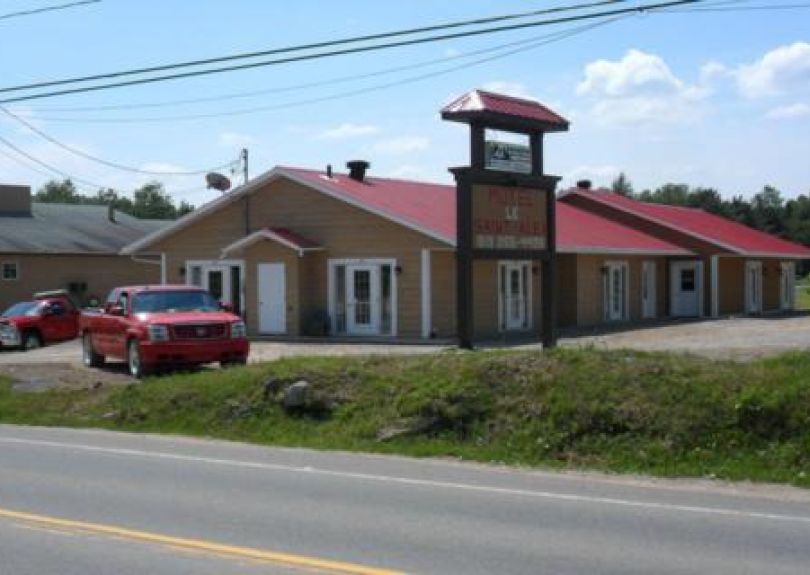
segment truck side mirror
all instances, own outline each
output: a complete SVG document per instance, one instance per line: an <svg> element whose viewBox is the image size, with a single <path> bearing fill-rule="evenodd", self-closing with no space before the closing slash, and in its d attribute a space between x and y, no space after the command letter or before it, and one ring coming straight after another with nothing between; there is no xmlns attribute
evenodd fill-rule
<svg viewBox="0 0 810 575"><path fill-rule="evenodd" d="M110 315L122 317L125 316L125 311L123 307L119 305L114 305L109 308L109 313Z"/></svg>
<svg viewBox="0 0 810 575"><path fill-rule="evenodd" d="M229 304L230 303L219 302L219 306L221 310L226 312L233 313L234 310L233 305Z"/></svg>

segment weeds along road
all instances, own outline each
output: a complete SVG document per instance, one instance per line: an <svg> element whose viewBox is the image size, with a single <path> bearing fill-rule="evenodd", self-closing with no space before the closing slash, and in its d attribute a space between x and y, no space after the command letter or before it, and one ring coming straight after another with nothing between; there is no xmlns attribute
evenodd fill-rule
<svg viewBox="0 0 810 575"><path fill-rule="evenodd" d="M362 573L379 575L396 572L477 574L508 573L737 573L805 574L810 563L810 493L790 488L716 485L702 482L673 482L509 470L447 462L269 448L190 439L76 430L0 426L0 572L21 575L135 573Z"/></svg>

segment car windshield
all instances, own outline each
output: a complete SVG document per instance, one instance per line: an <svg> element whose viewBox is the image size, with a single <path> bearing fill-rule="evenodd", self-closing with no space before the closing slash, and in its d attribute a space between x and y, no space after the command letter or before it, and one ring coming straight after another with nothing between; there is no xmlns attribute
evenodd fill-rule
<svg viewBox="0 0 810 575"><path fill-rule="evenodd" d="M216 311L220 309L219 305L208 292L196 291L172 291L139 293L135 295L132 304L132 313L170 313L196 311Z"/></svg>
<svg viewBox="0 0 810 575"><path fill-rule="evenodd" d="M39 313L40 302L34 301L30 301L26 302L20 302L13 305L2 313L2 317L21 317L26 316L30 317L37 316Z"/></svg>

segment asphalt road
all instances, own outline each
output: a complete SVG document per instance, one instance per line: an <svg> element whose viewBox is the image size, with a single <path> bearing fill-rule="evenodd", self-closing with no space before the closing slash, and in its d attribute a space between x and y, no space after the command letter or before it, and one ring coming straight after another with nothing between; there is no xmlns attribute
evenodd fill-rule
<svg viewBox="0 0 810 575"><path fill-rule="evenodd" d="M790 488L716 485L710 482L675 482L511 470L451 462L267 448L212 441L91 431L0 426L0 573L37 575L158 573L167 574L328 572L381 574L386 572L479 574L536 573L730 573L807 574L810 563L810 492Z"/></svg>

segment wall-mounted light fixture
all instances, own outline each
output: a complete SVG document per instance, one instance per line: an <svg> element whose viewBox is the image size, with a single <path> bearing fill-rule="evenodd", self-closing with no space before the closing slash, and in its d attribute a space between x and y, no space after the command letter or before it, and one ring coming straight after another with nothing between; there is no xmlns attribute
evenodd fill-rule
<svg viewBox="0 0 810 575"><path fill-rule="evenodd" d="M395 267L395 271L396 275L401 275L401 274L403 270L402 266L398 265Z"/></svg>

